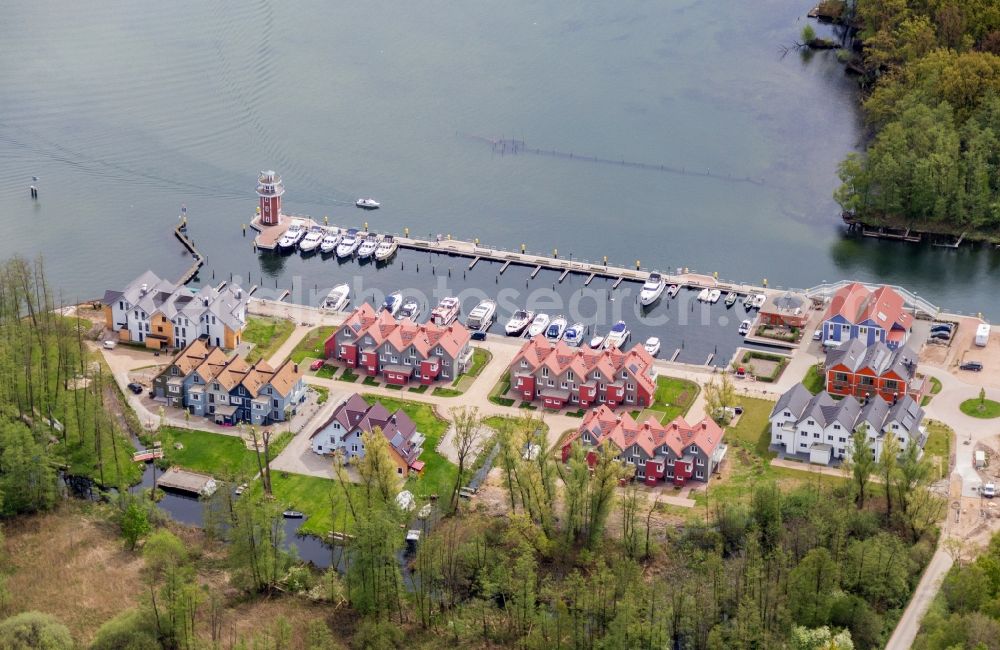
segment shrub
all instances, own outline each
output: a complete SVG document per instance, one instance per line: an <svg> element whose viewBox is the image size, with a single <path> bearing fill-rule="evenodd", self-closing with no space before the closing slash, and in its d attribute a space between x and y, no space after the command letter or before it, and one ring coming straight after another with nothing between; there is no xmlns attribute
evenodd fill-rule
<svg viewBox="0 0 1000 650"><path fill-rule="evenodd" d="M9 617L0 623L0 648L7 650L72 650L74 643L68 629L60 621L50 614L34 611L28 611Z"/></svg>

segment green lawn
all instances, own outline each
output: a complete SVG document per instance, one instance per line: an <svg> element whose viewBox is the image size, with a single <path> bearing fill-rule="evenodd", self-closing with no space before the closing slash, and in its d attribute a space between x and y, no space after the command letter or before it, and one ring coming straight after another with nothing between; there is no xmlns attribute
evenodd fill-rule
<svg viewBox="0 0 1000 650"><path fill-rule="evenodd" d="M317 372L316 370L315 376L328 379L332 378L336 373L338 369L336 366L330 365L323 365Z"/></svg>
<svg viewBox="0 0 1000 650"><path fill-rule="evenodd" d="M425 464L422 476L408 479L406 486L417 497L435 494L442 496L449 494L454 484L457 474L458 467L435 450L439 442L449 427L449 423L438 416L430 405L406 400L376 396L367 394L361 396L369 403L379 402L391 412L401 408L414 422L418 431L425 435L424 450L420 458Z"/></svg>
<svg viewBox="0 0 1000 650"><path fill-rule="evenodd" d="M935 467L939 477L946 474L950 464L950 447L954 432L946 425L938 421L930 420L927 424L928 437L924 449L925 457L931 465Z"/></svg>
<svg viewBox="0 0 1000 650"><path fill-rule="evenodd" d="M929 379L931 386L930 394L935 395L939 393L942 389L942 384L940 380L935 377L931 376Z"/></svg>
<svg viewBox="0 0 1000 650"><path fill-rule="evenodd" d="M472 361L469 369L465 374L465 376L474 377L478 377L479 375L492 358L491 352L481 348L474 348L473 352ZM453 385L458 383L459 379L456 379Z"/></svg>
<svg viewBox="0 0 1000 650"><path fill-rule="evenodd" d="M197 472L209 474L219 479L229 480L250 478L258 473L256 454L248 449L240 437L197 430L191 430L172 427L163 427L159 430L158 437L162 444L166 461L171 464ZM273 441L270 447L270 454L272 458L276 457L292 438L291 434L284 433ZM175 448L175 443L180 443L183 449Z"/></svg>
<svg viewBox="0 0 1000 650"><path fill-rule="evenodd" d="M344 496L344 489L339 481L323 478L280 472L272 472L272 487L275 498L284 508L298 510L309 516L299 530L304 534L309 534L325 537L330 531L351 532L354 522ZM347 488L356 498L360 498L360 487L353 484L347 484ZM259 480L254 489L259 489Z"/></svg>
<svg viewBox="0 0 1000 650"><path fill-rule="evenodd" d="M506 371L500 378L494 388L491 392L489 397L489 401L501 406L514 406L515 400L504 396L510 391L510 375Z"/></svg>
<svg viewBox="0 0 1000 650"><path fill-rule="evenodd" d="M658 376L653 405L641 411L632 413L634 418L640 418L642 422L652 416L662 423L668 423L677 417L686 415L691 405L696 398L700 389L697 383L684 379L662 376Z"/></svg>
<svg viewBox="0 0 1000 650"><path fill-rule="evenodd" d="M267 359L288 339L295 327L293 322L283 319L252 317L247 319L247 323L242 336L244 342L254 345L246 358L251 363L260 359Z"/></svg>
<svg viewBox="0 0 1000 650"><path fill-rule="evenodd" d="M965 414L974 417L984 419L991 419L1000 416L1000 403L989 399L981 400L976 398L966 400L960 404L960 410Z"/></svg>
<svg viewBox="0 0 1000 650"><path fill-rule="evenodd" d="M311 386L310 388L317 393L317 404L323 405L328 399L329 397L329 389L325 387L321 386Z"/></svg>
<svg viewBox="0 0 1000 650"><path fill-rule="evenodd" d="M436 396L443 397L457 397L463 394L463 391L439 386L434 388L432 394Z"/></svg>
<svg viewBox="0 0 1000 650"><path fill-rule="evenodd" d="M821 366L817 364L810 367L802 381L802 383L807 390L814 395L825 389L825 377Z"/></svg>
<svg viewBox="0 0 1000 650"><path fill-rule="evenodd" d="M297 363L301 363L306 358L324 358L324 343L337 328L333 326L325 326L313 329L300 341L289 355L292 360Z"/></svg>

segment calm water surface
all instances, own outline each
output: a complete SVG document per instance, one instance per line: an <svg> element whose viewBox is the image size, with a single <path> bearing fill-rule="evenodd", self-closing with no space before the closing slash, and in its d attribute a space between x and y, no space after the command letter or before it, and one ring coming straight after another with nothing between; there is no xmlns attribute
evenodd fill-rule
<svg viewBox="0 0 1000 650"><path fill-rule="evenodd" d="M331 273L359 274L358 267L258 258L240 231L255 207L253 188L258 169L275 167L287 181L286 210L391 232L441 233L576 257L663 268L685 266L735 279L799 287L846 277L902 283L939 304L963 311L991 311L1000 256L990 251L950 251L844 239L832 197L837 162L862 139L854 85L830 54L780 56L779 46L795 40L810 4L796 0L688 0L561 3L495 2L354 3L306 1L298 3L197 1L66 3L13 1L6 4L4 36L0 45L0 199L4 206L0 255L44 253L52 279L68 299L94 297L149 268L174 278L189 261L169 235L182 203L188 205L192 235L209 260L202 277L239 275L288 289L297 273L305 286L327 281ZM708 173L698 176L535 155L497 156L487 144L458 134L522 138L528 146ZM352 201L363 194L380 198L383 210L361 215ZM39 175L40 200L32 203L26 187Z"/></svg>

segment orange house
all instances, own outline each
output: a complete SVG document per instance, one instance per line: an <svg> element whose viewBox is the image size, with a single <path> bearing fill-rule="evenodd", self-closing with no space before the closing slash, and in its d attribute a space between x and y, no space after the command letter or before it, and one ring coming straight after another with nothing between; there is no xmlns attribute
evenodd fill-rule
<svg viewBox="0 0 1000 650"><path fill-rule="evenodd" d="M919 403L924 391L924 382L916 376L917 354L907 347L900 347L894 350L879 341L867 347L859 339L853 339L828 352L825 366L826 390L833 395L850 396L861 398L877 394L890 403L907 394Z"/></svg>

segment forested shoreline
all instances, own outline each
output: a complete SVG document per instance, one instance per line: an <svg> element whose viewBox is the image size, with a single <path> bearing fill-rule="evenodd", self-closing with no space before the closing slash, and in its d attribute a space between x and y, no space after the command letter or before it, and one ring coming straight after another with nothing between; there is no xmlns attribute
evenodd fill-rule
<svg viewBox="0 0 1000 650"><path fill-rule="evenodd" d="M967 232L973 237L993 239L1000 235L1000 3L979 0L857 0L854 15L861 45L866 92L863 107L871 138L864 153L850 155L839 165L841 184L834 196L846 214L858 221L872 226L911 227L925 232L949 234Z"/></svg>

